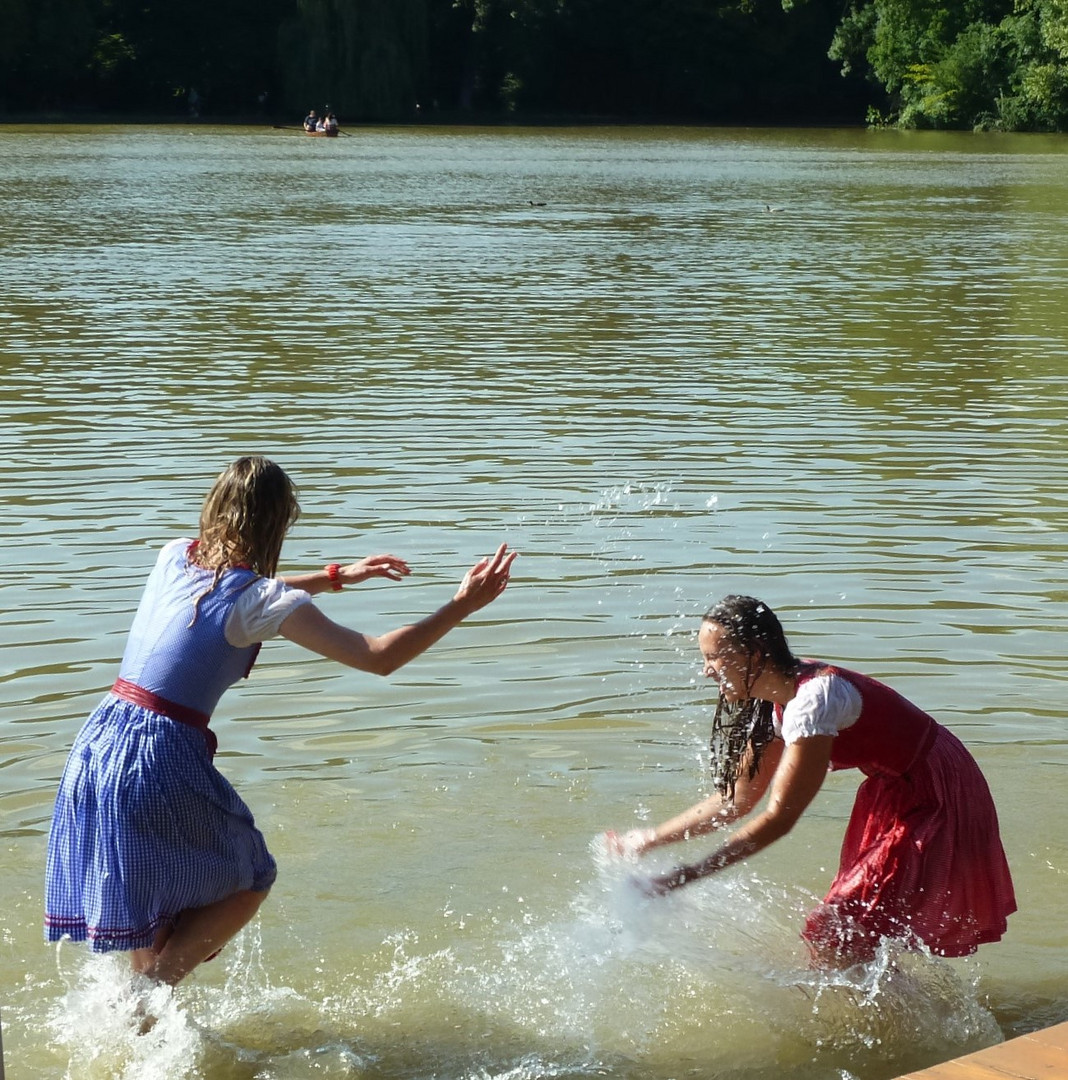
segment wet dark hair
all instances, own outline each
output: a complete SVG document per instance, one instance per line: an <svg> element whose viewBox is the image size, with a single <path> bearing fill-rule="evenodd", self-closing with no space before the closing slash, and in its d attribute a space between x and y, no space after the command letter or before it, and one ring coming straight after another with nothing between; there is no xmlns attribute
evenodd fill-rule
<svg viewBox="0 0 1068 1080"><path fill-rule="evenodd" d="M749 749L748 778L756 776L764 750L774 737L773 723L774 707L772 702L750 697L737 702L727 702L721 694L714 715L710 740L710 766L713 782L719 794L733 800L736 783L745 753ZM746 690L768 665L787 674L795 671L801 664L791 651L779 620L770 607L755 598L739 595L729 595L721 600L706 613L702 621L723 627L731 646L747 657ZM759 659L759 667L753 670L753 666Z"/></svg>

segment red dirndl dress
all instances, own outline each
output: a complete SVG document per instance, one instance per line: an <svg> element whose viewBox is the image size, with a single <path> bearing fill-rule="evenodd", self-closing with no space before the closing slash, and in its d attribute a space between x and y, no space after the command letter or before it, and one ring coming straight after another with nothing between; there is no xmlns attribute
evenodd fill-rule
<svg viewBox="0 0 1068 1080"><path fill-rule="evenodd" d="M955 735L893 690L871 678L843 669L809 662L802 671L800 683L821 673L846 678L860 693L863 708L857 721L837 734L832 745L831 769L858 767L867 777L859 789L842 846L839 869L824 900L806 921L803 936L817 952L856 961L869 958L883 937L923 943L934 954L950 957L971 955L980 944L1000 940L1016 904L1011 876L1000 838L997 814L988 786L974 758Z"/></svg>

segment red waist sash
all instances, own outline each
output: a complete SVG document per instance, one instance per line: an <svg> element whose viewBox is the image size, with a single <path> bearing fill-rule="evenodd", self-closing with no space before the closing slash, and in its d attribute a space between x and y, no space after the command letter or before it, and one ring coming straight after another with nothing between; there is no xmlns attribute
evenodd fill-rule
<svg viewBox="0 0 1068 1080"><path fill-rule="evenodd" d="M209 729L210 716L199 711L164 698L138 685L119 677L111 689L112 694L124 700L150 710L184 725L203 731L210 752L213 757L217 747L217 739L214 732Z"/></svg>

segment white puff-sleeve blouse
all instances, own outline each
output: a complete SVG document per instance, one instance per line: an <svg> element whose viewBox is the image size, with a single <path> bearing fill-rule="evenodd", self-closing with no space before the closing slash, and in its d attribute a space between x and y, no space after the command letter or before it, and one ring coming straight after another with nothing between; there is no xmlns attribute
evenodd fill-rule
<svg viewBox="0 0 1068 1080"><path fill-rule="evenodd" d="M857 721L861 711L862 701L859 691L846 679L839 675L827 673L818 675L803 682L794 698L775 714L775 731L788 746L801 738L822 735L834 736Z"/></svg>
<svg viewBox="0 0 1068 1080"><path fill-rule="evenodd" d="M225 626L225 636L230 645L240 648L249 646L277 636L282 622L299 607L311 601L311 595L304 590L293 588L276 578L259 578L242 592L229 616Z"/></svg>

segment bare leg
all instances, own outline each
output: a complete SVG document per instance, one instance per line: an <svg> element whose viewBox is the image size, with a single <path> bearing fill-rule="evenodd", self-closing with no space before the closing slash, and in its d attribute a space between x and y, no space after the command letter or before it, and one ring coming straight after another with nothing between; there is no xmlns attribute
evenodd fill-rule
<svg viewBox="0 0 1068 1080"><path fill-rule="evenodd" d="M269 890L257 891L246 890L234 893L210 905L181 912L174 926L160 932L151 948L133 950L131 960L134 970L157 981L175 985L199 964L219 950L253 918Z"/></svg>
<svg viewBox="0 0 1068 1080"><path fill-rule="evenodd" d="M157 933L152 946L131 950L131 967L135 973L144 974L155 962L156 958L174 931L174 927L171 923L161 928Z"/></svg>

